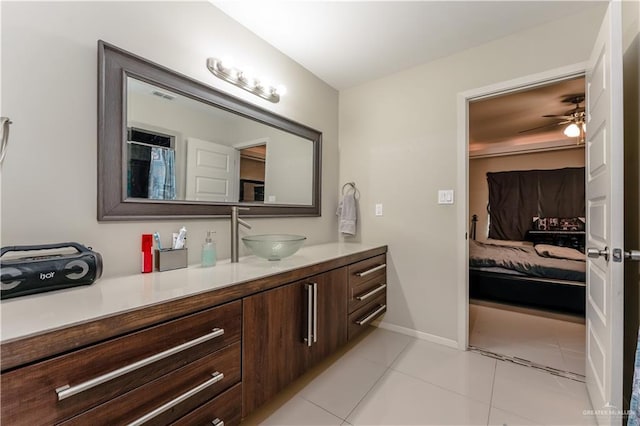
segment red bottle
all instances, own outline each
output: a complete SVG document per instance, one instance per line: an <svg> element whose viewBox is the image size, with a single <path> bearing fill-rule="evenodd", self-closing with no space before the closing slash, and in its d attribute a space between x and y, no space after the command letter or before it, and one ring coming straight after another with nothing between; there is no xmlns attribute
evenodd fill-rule
<svg viewBox="0 0 640 426"><path fill-rule="evenodd" d="M142 273L149 273L153 271L153 256L152 252L153 246L153 238L152 234L142 234L142 243L141 247L142 255L142 260L141 269Z"/></svg>

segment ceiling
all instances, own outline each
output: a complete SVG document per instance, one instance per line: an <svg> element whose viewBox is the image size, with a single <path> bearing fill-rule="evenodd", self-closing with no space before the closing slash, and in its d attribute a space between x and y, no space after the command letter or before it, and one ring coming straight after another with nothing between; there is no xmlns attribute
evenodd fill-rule
<svg viewBox="0 0 640 426"><path fill-rule="evenodd" d="M356 1L273 0L247 1L209 0L219 9L339 91L500 38L519 31L577 13L589 7L604 7L606 3L595 1ZM549 142L564 141L565 146L573 141L562 133L564 126L525 133L519 131L558 122L541 116L550 114L561 115L573 108L571 104L561 103L566 94L584 93L584 82L582 78L480 101L470 104L470 152L481 153L488 147L492 150L516 150L547 149Z"/></svg>
<svg viewBox="0 0 640 426"><path fill-rule="evenodd" d="M593 1L398 1L327 1L277 0L245 1L210 0L216 7L297 62L337 90L342 90L500 38L524 29L562 18L596 5Z"/></svg>
<svg viewBox="0 0 640 426"><path fill-rule="evenodd" d="M566 97L585 93L585 77L580 77L526 90L495 97L469 102L469 143L471 151L481 150L489 145L530 146L537 143L563 141L576 142L577 138L569 138L562 133L567 125L555 125L563 120L552 118L545 118L544 115L565 115L575 108L575 104L563 102ZM522 133L521 131L548 125L553 126ZM583 101L580 106L585 106Z"/></svg>

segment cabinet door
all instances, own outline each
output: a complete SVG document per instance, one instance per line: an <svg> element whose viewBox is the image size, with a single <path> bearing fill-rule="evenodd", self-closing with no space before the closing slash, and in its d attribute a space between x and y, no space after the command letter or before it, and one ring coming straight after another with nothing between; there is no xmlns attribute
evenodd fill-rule
<svg viewBox="0 0 640 426"><path fill-rule="evenodd" d="M248 297L243 299L243 418L250 413L303 373L308 367L311 349L304 340L307 334L307 321L309 310L308 286L305 281L287 285Z"/></svg>
<svg viewBox="0 0 640 426"><path fill-rule="evenodd" d="M347 280L348 276L346 268L339 268L310 278L307 282L317 284L317 296L316 307L317 311L316 320L317 333L312 346L311 363L316 363L334 352L347 342L347 307L348 299Z"/></svg>
<svg viewBox="0 0 640 426"><path fill-rule="evenodd" d="M249 414L306 371L309 367L335 351L347 341L347 268L340 268L294 283L248 297L243 300L243 418Z"/></svg>

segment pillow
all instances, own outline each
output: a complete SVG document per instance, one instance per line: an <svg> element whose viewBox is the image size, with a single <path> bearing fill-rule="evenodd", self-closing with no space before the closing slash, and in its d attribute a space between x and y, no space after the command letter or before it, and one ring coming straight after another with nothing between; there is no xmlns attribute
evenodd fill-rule
<svg viewBox="0 0 640 426"><path fill-rule="evenodd" d="M539 255L543 257L563 259L573 260L580 261L586 261L586 255L575 249L567 247L562 247L544 244L539 244L534 247L536 251Z"/></svg>

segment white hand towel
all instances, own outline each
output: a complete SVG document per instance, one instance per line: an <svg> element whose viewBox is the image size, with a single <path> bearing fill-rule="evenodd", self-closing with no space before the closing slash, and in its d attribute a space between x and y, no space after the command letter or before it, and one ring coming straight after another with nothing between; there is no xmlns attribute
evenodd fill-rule
<svg viewBox="0 0 640 426"><path fill-rule="evenodd" d="M342 234L354 236L356 235L356 225L357 211L355 195L352 191L343 196L342 200L340 202L336 213L339 218L339 230Z"/></svg>

